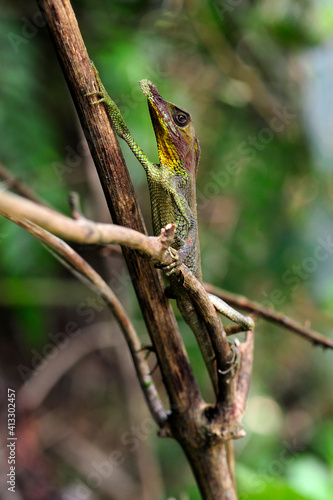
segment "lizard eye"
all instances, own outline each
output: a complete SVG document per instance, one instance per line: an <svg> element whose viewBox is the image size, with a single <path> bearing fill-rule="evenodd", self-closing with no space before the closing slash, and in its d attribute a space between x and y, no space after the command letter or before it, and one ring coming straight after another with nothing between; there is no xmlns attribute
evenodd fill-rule
<svg viewBox="0 0 333 500"><path fill-rule="evenodd" d="M183 127L187 125L189 121L189 116L184 113L181 113L179 112L175 114L174 119L175 122L178 126Z"/></svg>

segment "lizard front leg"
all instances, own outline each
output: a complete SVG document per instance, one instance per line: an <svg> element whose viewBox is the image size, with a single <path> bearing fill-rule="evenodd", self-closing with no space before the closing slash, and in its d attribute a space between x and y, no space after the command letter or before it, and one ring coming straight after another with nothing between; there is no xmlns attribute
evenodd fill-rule
<svg viewBox="0 0 333 500"><path fill-rule="evenodd" d="M104 104L110 121L117 135L125 141L128 145L138 160L144 168L147 174L153 177L159 176L158 169L154 163L150 161L142 149L136 142L132 136L121 114L119 109L107 92L102 82L96 67L93 62L91 62L98 84L99 90L84 94L87 96L91 96L95 95L100 98L90 104L95 105L102 103Z"/></svg>
<svg viewBox="0 0 333 500"><path fill-rule="evenodd" d="M197 221L190 208L185 197L178 192L172 194L174 201L177 206L178 215L175 221L177 225L175 236L175 244L176 248L172 247L169 248L169 254L173 257L174 261L163 269L166 275L169 276L173 274L183 262L200 280L201 276L198 235L197 230Z"/></svg>

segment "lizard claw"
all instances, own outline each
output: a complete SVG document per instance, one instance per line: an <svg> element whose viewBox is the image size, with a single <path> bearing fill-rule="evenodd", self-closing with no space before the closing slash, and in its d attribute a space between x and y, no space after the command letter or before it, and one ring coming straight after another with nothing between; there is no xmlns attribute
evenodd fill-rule
<svg viewBox="0 0 333 500"><path fill-rule="evenodd" d="M230 366L225 370L218 369L218 373L223 376L224 376L231 372L232 372L232 377L236 374L239 368L240 362L240 352L238 346L239 345L236 341L235 344L230 343L230 347L232 352L232 357L228 363Z"/></svg>
<svg viewBox="0 0 333 500"><path fill-rule="evenodd" d="M169 277L169 276L173 274L181 264L182 262L180 259L179 254L177 250L169 246L168 251L170 255L173 259L172 263L167 265L159 266L163 271L165 275Z"/></svg>

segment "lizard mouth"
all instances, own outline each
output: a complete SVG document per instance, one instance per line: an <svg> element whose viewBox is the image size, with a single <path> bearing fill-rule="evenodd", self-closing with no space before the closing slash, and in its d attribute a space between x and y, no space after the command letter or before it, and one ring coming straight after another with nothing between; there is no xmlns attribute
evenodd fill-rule
<svg viewBox="0 0 333 500"><path fill-rule="evenodd" d="M140 86L143 93L147 98L150 112L153 111L159 121L165 124L171 121L171 117L169 107L170 103L169 103L162 97L157 88L155 84L148 80L140 80Z"/></svg>
<svg viewBox="0 0 333 500"><path fill-rule="evenodd" d="M172 163L179 163L179 157L176 150L175 144L179 139L179 133L173 121L170 107L173 105L165 100L158 91L157 86L148 80L140 80L140 86L143 93L147 98L149 110L157 142L160 163L164 165Z"/></svg>
<svg viewBox="0 0 333 500"><path fill-rule="evenodd" d="M149 110L151 118L154 128L157 140L161 138L161 133L162 131L166 132L166 129L169 129L169 134L179 136L177 129L174 124L170 111L170 103L163 98L157 89L156 85L148 80L140 80L140 86L143 93L147 98Z"/></svg>

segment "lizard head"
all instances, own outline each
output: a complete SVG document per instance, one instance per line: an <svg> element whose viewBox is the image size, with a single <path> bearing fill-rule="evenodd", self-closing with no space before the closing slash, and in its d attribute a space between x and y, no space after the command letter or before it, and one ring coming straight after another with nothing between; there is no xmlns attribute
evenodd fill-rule
<svg viewBox="0 0 333 500"><path fill-rule="evenodd" d="M159 93L156 86L151 82L143 79L140 83L141 90L147 97L150 114L156 138L158 150L159 160L162 167L167 167L178 171L183 168L196 177L200 156L200 148L191 116L188 112L165 100Z"/></svg>

